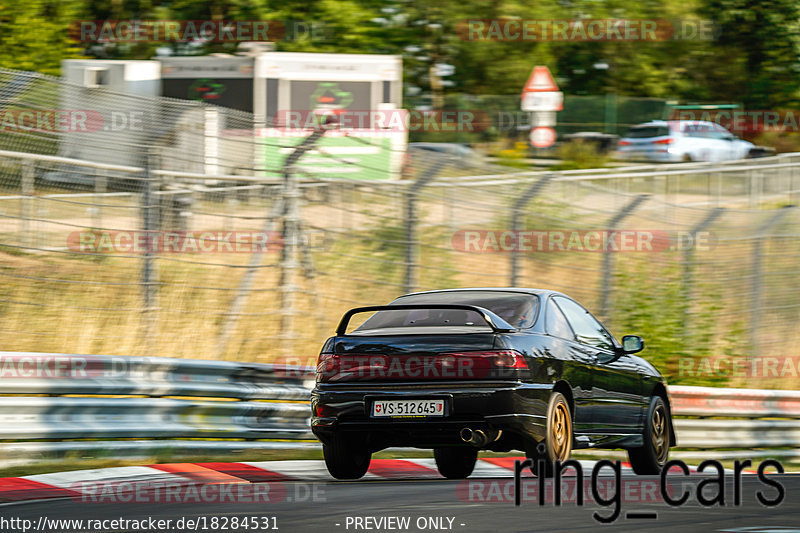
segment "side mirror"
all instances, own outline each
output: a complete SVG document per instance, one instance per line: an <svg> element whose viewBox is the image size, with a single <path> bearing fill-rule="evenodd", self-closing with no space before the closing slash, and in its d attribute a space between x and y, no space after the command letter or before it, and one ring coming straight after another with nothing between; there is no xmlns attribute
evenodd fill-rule
<svg viewBox="0 0 800 533"><path fill-rule="evenodd" d="M644 343L643 339L639 336L633 335L625 335L622 339L622 351L627 354L631 354L636 353L642 351L644 347Z"/></svg>

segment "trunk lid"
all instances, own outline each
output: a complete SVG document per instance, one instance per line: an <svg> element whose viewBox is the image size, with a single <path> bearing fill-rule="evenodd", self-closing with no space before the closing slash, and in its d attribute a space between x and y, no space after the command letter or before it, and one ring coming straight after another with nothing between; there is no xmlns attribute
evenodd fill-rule
<svg viewBox="0 0 800 533"><path fill-rule="evenodd" d="M528 369L523 355L507 348L496 349L496 333L460 333L443 331L439 333L410 333L387 335L347 335L333 337L327 341L320 356L317 371L317 380L322 383L361 382L415 382L494 379L505 379L518 376L520 371ZM451 328L435 328L441 330Z"/></svg>

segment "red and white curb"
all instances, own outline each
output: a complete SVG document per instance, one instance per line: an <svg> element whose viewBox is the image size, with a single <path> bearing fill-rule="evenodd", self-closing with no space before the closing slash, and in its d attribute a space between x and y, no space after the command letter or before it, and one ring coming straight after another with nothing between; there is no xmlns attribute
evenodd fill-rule
<svg viewBox="0 0 800 533"><path fill-rule="evenodd" d="M145 486L151 488L160 484L175 487L188 487L200 485L253 485L261 483L286 482L333 481L322 460L294 460L289 461L240 462L236 463L179 463L83 470L5 478L0 478L0 503L70 497L79 501L89 496L94 497L98 494L98 487L113 487L117 493L121 490L136 491ZM416 458L412 459L373 459L364 480L410 480L443 479L437 470L433 458ZM525 459L521 457L491 457L479 459L470 479L510 478L513 474L515 461ZM590 471L597 461L579 461L585 471ZM633 474L629 463L622 463L622 474L629 475ZM565 477L574 475L574 469L567 469ZM611 469L604 469L602 473L612 475ZM525 469L522 475L531 476L529 470Z"/></svg>

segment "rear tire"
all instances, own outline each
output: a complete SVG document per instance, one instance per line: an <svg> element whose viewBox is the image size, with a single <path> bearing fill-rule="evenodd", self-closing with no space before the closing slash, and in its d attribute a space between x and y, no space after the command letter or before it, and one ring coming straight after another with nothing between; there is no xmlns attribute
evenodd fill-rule
<svg viewBox="0 0 800 533"><path fill-rule="evenodd" d="M466 479L473 471L476 463L478 452L477 448L459 447L451 447L447 448L434 448L434 456L438 471L444 477L448 479Z"/></svg>
<svg viewBox="0 0 800 533"><path fill-rule="evenodd" d="M661 470L668 459L671 436L670 431L671 426L669 412L663 399L655 395L651 400L647 416L647 421L643 435L644 445L639 448L628 449L628 455L632 468L637 475L653 475L660 474Z"/></svg>
<svg viewBox="0 0 800 533"><path fill-rule="evenodd" d="M350 439L339 436L334 436L329 443L323 443L323 455L328 472L336 479L345 480L359 479L364 476L368 469L371 461L371 454L363 442L359 442L355 439Z"/></svg>
<svg viewBox="0 0 800 533"><path fill-rule="evenodd" d="M547 416L547 431L545 440L529 450L527 456L532 460L531 470L534 475L548 477L552 477L554 470L554 462L559 461L563 462L569 459L573 444L572 415L567 401L563 394L554 391L551 396L548 407ZM544 471L540 473L540 466L544 466Z"/></svg>

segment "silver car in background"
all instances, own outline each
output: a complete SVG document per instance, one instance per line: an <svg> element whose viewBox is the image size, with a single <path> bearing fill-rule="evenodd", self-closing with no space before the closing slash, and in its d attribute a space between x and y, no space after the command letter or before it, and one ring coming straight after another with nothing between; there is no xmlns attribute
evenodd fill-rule
<svg viewBox="0 0 800 533"><path fill-rule="evenodd" d="M751 151L755 146L750 142L740 139L719 124L707 121L671 120L667 121L659 120L633 126L624 137L619 140L616 156L621 159L663 162L714 161L736 160L752 157Z"/></svg>

